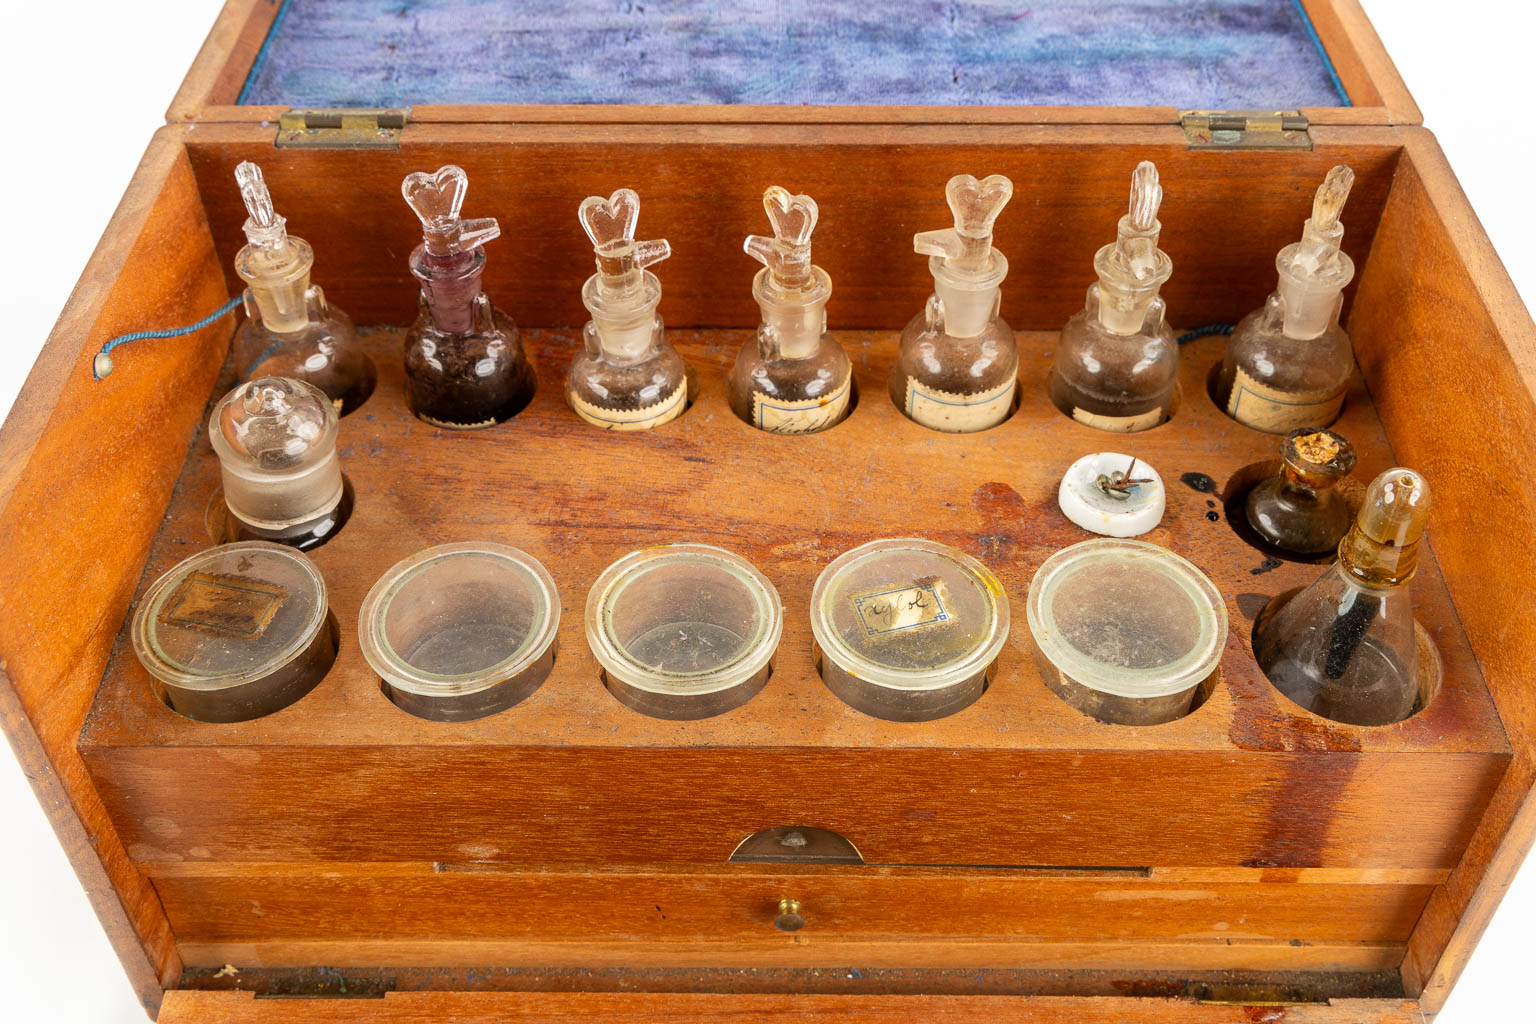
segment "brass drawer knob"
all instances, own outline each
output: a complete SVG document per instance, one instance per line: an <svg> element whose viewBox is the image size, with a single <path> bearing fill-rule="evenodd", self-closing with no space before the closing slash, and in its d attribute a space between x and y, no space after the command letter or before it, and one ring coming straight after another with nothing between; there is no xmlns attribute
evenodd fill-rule
<svg viewBox="0 0 1536 1024"><path fill-rule="evenodd" d="M806 922L801 913L801 903L796 899L784 898L779 901L779 911L774 920L775 929L786 932L793 932L803 928Z"/></svg>

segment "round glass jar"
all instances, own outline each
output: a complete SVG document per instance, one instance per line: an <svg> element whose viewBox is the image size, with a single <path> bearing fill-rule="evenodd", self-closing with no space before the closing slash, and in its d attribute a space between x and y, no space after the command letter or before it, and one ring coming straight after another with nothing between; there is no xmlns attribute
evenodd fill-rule
<svg viewBox="0 0 1536 1024"><path fill-rule="evenodd" d="M1197 567L1163 547L1133 540L1099 538L1059 550L1042 564L1031 582L1026 612L1045 684L1075 708L1101 721L1129 725L1150 725L1172 721L1188 713L1201 684L1216 670L1227 638L1228 617L1219 591Z"/></svg>
<svg viewBox="0 0 1536 1024"><path fill-rule="evenodd" d="M885 539L869 542L834 559L819 576L811 598L811 622L822 680L842 701L872 716L895 721L926 721L948 716L972 704L984 691L1009 630L1009 603L997 578L974 558L946 545L920 539Z"/></svg>
<svg viewBox="0 0 1536 1024"><path fill-rule="evenodd" d="M561 604L553 578L537 560L517 549L485 541L432 546L394 565L372 586L361 607L358 638L365 658L382 679L384 693L397 706L420 717L438 721L467 721L508 709L531 695L549 675L554 663Z"/></svg>
<svg viewBox="0 0 1536 1024"><path fill-rule="evenodd" d="M723 549L708 545L685 543L651 547L632 552L610 565L592 586L586 605L586 630L590 646L603 671L604 684L617 700L638 711L660 719L693 720L721 714L745 703L766 684L782 629L782 605L773 584L749 562Z"/></svg>
<svg viewBox="0 0 1536 1024"><path fill-rule="evenodd" d="M210 548L181 562L153 583L135 611L130 634L136 655L154 681L156 692L170 708L194 720L213 722L245 721L273 713L299 700L321 681L334 661L339 640L328 611L325 582L314 562L295 549L264 541L246 541Z"/></svg>

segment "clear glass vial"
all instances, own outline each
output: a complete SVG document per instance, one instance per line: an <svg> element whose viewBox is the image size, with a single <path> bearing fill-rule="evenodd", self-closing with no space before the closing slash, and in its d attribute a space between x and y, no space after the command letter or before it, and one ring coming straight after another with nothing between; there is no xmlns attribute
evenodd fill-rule
<svg viewBox="0 0 1536 1024"><path fill-rule="evenodd" d="M603 429L623 431L647 430L671 421L686 410L688 385L685 362L666 339L662 319L656 312L661 296L660 281L645 268L671 255L667 240L636 241L634 237L641 203L636 192L625 187L606 199L593 195L582 202L577 215L594 247L597 272L583 284L582 299L592 317L583 331L584 346L573 361L567 379L567 398L572 409L584 420Z"/></svg>
<svg viewBox="0 0 1536 1024"><path fill-rule="evenodd" d="M893 721L928 721L954 714L975 702L985 690L1009 630L1009 604L998 579L979 562L952 547L919 538L874 540L838 556L819 575L811 597L811 622L822 680L846 704L872 716Z"/></svg>
<svg viewBox="0 0 1536 1024"><path fill-rule="evenodd" d="M328 612L325 581L310 558L285 546L249 540L202 551L181 562L151 585L139 604L131 624L131 639L138 659L152 678L157 695L176 712L204 722L238 722L261 717L289 706L311 691L323 678L333 664L339 642Z"/></svg>
<svg viewBox="0 0 1536 1024"><path fill-rule="evenodd" d="M1355 521L1339 545L1338 559L1317 580L1259 623L1253 645L1258 664L1279 691L1300 706L1330 720L1357 725L1383 725L1406 719L1419 706L1418 647L1408 584L1416 570L1418 551L1431 506L1428 482L1412 469L1392 468L1371 481Z"/></svg>
<svg viewBox="0 0 1536 1024"><path fill-rule="evenodd" d="M675 720L702 719L727 712L745 703L766 685L782 629L782 605L773 584L746 560L720 548L699 544L672 544L645 548L628 554L608 567L591 588L584 613L588 642L603 671L603 683L620 702L651 717Z"/></svg>
<svg viewBox="0 0 1536 1024"><path fill-rule="evenodd" d="M458 216L469 184L464 170L450 164L433 173L413 172L402 181L402 195L423 224L423 240L410 255L409 266L420 285L419 313L404 339L405 395L412 413L429 424L452 429L473 429L492 426L511 418L531 401L536 387L536 376L513 320L495 307L480 285L486 261L483 245L501 234L495 218L464 220Z"/></svg>
<svg viewBox="0 0 1536 1024"><path fill-rule="evenodd" d="M545 681L554 664L561 603L552 577L536 559L517 549L486 541L442 545L426 549L394 565L372 586L361 607L358 636L364 657L380 676L386 696L399 707L422 718L450 722L477 719L505 710L527 698Z"/></svg>
<svg viewBox="0 0 1536 1024"><path fill-rule="evenodd" d="M1284 433L1300 427L1330 425L1339 415L1355 364L1350 339L1338 321L1343 289L1354 277L1353 260L1339 249L1345 229L1339 219L1353 183L1353 171L1341 164L1331 169L1315 195L1312 216L1305 222L1302 240L1282 248L1275 259L1280 282L1263 307L1241 320L1230 337L1213 398L1231 417L1246 426L1273 433Z"/></svg>
<svg viewBox="0 0 1536 1024"><path fill-rule="evenodd" d="M1178 341L1165 320L1165 304L1158 292L1172 274L1172 260L1157 247L1161 226L1157 216L1162 197L1157 171L1151 161L1142 161L1133 173L1129 213L1119 219L1117 241L1098 250L1093 261L1099 280L1088 288L1086 308L1072 317L1061 332L1049 381L1050 399L1061 412L1090 427L1111 432L1135 432L1157 426L1168 418L1177 388Z"/></svg>
<svg viewBox="0 0 1536 1024"><path fill-rule="evenodd" d="M1008 272L1007 259L991 245L993 222L1012 196L1013 183L1003 175L992 175L979 182L972 175L956 175L946 185L946 198L954 217L954 228L916 233L914 251L931 256L928 265L936 286L924 309L905 327L889 378L891 400L911 419L938 431L975 433L1003 423L1013 409L1018 371L1017 344L1012 330L999 315L1001 284Z"/></svg>
<svg viewBox="0 0 1536 1024"><path fill-rule="evenodd" d="M745 239L745 251L765 265L753 280L753 294L763 314L755 341L746 343L739 352L729 378L729 400L734 414L757 428L776 433L809 435L840 423L849 411L852 391L851 364L840 346L827 334L825 306L832 290L828 273L811 263L811 237L818 219L818 207L809 195L792 195L785 189L772 185L762 199L775 235L771 238L753 235Z"/></svg>
<svg viewBox="0 0 1536 1024"><path fill-rule="evenodd" d="M238 331L233 344L236 371L244 380L260 376L280 376L305 380L324 392L343 416L355 410L371 395L376 382L376 367L357 341L353 324L344 312L328 304L320 287L309 282L315 255L307 241L287 235L285 219L277 214L258 165L244 161L236 167L236 179L249 215L243 228L249 242L235 257L236 272L248 284L243 296L247 320Z"/></svg>
<svg viewBox="0 0 1536 1024"><path fill-rule="evenodd" d="M1334 551L1352 522L1349 507L1335 486L1353 470L1357 457L1349 441L1333 431L1302 427L1288 433L1279 447L1283 465L1280 474L1259 483L1246 495L1245 519L1262 540L1282 551L1301 556L1315 556Z"/></svg>
<svg viewBox="0 0 1536 1024"><path fill-rule="evenodd" d="M210 531L217 540L260 539L305 550L316 548L334 536L348 520L352 506L351 490L341 471L337 450L338 420L336 408L317 387L302 380L265 376L235 387L215 407L209 423L210 439L220 465L222 487L210 503Z"/></svg>
<svg viewBox="0 0 1536 1024"><path fill-rule="evenodd" d="M1030 583L1027 611L1037 662L1046 685L1071 706L1101 721L1125 725L1155 725L1186 716L1201 685L1217 668L1227 639L1228 617L1221 595L1209 578L1190 562L1157 545L1126 539L1095 539L1061 549L1043 563Z"/></svg>

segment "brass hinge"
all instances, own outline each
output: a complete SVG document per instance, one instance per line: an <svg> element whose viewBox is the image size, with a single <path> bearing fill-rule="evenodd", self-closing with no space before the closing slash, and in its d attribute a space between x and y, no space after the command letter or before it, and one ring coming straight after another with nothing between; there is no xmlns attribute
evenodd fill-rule
<svg viewBox="0 0 1536 1024"><path fill-rule="evenodd" d="M1308 119L1298 111L1266 111L1234 110L1230 111L1180 111L1180 125L1184 129L1190 149L1281 150L1311 151L1313 147Z"/></svg>
<svg viewBox="0 0 1536 1024"><path fill-rule="evenodd" d="M406 123L409 108L395 109L341 108L330 109L289 110L280 115L278 132L274 143L278 148L297 147L340 149L399 149L401 131Z"/></svg>

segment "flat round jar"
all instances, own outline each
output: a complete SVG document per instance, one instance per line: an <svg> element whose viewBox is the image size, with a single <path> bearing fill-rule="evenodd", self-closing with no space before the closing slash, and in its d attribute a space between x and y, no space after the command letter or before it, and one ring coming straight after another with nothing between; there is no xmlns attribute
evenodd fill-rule
<svg viewBox="0 0 1536 1024"><path fill-rule="evenodd" d="M1039 568L1030 585L1027 614L1045 684L1071 705L1100 720L1117 724L1148 725L1172 721L1188 713L1200 684L1216 670L1227 638L1228 618L1220 592L1196 566L1164 548L1137 540L1090 540L1056 552Z"/></svg>
<svg viewBox="0 0 1536 1024"><path fill-rule="evenodd" d="M820 671L825 684L846 703L872 716L895 721L925 721L944 717L965 708L981 696L1009 630L1009 604L998 579L978 561L951 547L922 539L884 539L867 543L834 559L819 576L811 600L811 625L820 654Z"/></svg>
<svg viewBox="0 0 1536 1024"><path fill-rule="evenodd" d="M198 721L227 722L250 720L279 710L300 699L320 682L334 661L338 640L329 618L325 583L315 563L293 548L264 541L247 541L210 548L183 561L153 583L140 603L132 622L131 637L137 656L154 681L157 694L174 710Z"/></svg>
<svg viewBox="0 0 1536 1024"><path fill-rule="evenodd" d="M446 544L424 550L394 565L374 584L362 604L358 635L364 656L382 679L384 693L393 703L412 714L438 721L467 721L508 709L531 695L548 676L555 661L560 602L553 578L537 560L516 548L486 542Z"/></svg>
<svg viewBox="0 0 1536 1024"><path fill-rule="evenodd" d="M699 544L672 544L636 550L613 563L598 578L588 596L585 620L588 641L603 671L604 684L617 700L638 711L662 719L693 720L721 714L745 703L766 684L782 629L782 606L777 592L768 579L747 561L721 548Z"/></svg>

